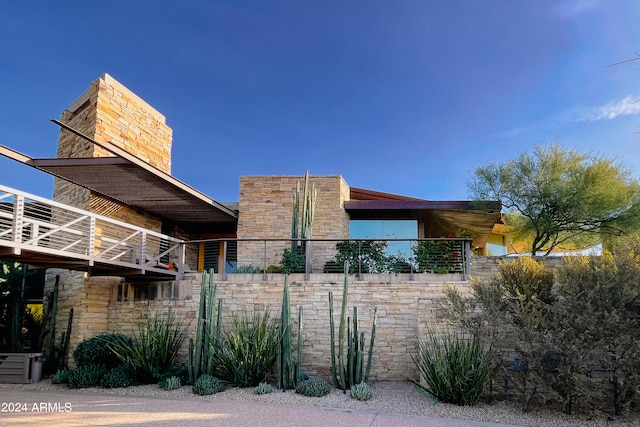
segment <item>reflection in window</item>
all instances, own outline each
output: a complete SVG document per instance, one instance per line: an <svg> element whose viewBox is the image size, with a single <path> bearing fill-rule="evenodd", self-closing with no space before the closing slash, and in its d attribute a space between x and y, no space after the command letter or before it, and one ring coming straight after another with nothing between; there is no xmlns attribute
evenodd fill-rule
<svg viewBox="0 0 640 427"><path fill-rule="evenodd" d="M418 239L418 228L416 220L350 220L350 237L353 239ZM411 246L411 242L389 242L385 252L391 255L398 255L409 259L412 255Z"/></svg>

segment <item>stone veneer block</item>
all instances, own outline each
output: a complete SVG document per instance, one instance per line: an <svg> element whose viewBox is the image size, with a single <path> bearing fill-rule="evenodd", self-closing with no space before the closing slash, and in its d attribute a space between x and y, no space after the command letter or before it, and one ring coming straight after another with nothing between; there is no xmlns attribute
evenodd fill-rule
<svg viewBox="0 0 640 427"><path fill-rule="evenodd" d="M237 233L238 239L287 239L291 237L291 228L293 200L297 184L304 185L304 176L246 176L240 178L239 215ZM317 198L312 238L325 239L349 239L349 217L344 208L344 201L349 200L349 187L341 176L310 176L309 183L315 185L317 192ZM260 267L279 263L284 249L290 246L289 242L269 242L265 261L265 251L263 242L238 242L238 265L256 264L255 260L261 260ZM332 257L336 242L315 242L313 249L313 271L321 271L325 262Z"/></svg>

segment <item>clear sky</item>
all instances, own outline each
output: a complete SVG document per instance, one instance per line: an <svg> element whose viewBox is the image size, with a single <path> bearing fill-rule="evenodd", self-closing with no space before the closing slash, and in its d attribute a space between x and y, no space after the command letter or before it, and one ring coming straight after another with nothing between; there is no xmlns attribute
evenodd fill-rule
<svg viewBox="0 0 640 427"><path fill-rule="evenodd" d="M341 174L351 186L435 200L468 199L467 184L476 167L492 161L505 161L535 145L557 141L569 148L592 151L620 161L640 176L640 60L609 67L640 53L640 0L388 0L318 1L290 0L168 1L164 0L58 1L4 1L0 7L0 142L34 158L55 157L58 128L51 122L106 71L165 115L173 132L172 175L219 201L237 201L240 175L266 175ZM0 184L48 197L53 193L51 176L0 157Z"/></svg>

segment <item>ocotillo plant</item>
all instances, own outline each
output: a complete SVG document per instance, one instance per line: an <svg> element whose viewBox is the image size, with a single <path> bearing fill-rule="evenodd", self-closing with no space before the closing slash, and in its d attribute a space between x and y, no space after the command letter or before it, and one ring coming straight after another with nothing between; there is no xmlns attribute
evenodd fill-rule
<svg viewBox="0 0 640 427"><path fill-rule="evenodd" d="M375 334L377 315L377 308L374 307L373 321L366 365L364 367L364 353L365 343L364 332L358 332L357 306L353 310L353 326L351 326L351 319L346 316L347 310L348 288L348 274L345 272L340 322L338 336L338 355L336 364L335 341L335 326L333 317L333 292L329 292L330 337L331 341L331 372L333 377L334 385L345 392L350 387L364 381L368 381L369 378ZM346 342L347 346L346 360L344 355L345 343L345 326L347 330ZM344 271L348 272L349 265L346 261Z"/></svg>
<svg viewBox="0 0 640 427"><path fill-rule="evenodd" d="M222 301L218 300L218 308L217 319L214 323L214 305L216 296L217 286L213 281L214 270L207 272L203 272L200 296L200 301L195 345L190 339L189 352L189 378L193 381L197 380L201 375L206 374L211 375L213 367L213 353L217 347L221 325L221 315Z"/></svg>
<svg viewBox="0 0 640 427"><path fill-rule="evenodd" d="M290 295L288 285L288 275L285 275L284 283L282 309L281 310L281 342L278 351L276 364L277 364L278 387L284 390L295 388L299 381L301 375L302 343L302 330L303 308L299 306L298 317L297 358L295 365L294 364L292 355L291 334Z"/></svg>

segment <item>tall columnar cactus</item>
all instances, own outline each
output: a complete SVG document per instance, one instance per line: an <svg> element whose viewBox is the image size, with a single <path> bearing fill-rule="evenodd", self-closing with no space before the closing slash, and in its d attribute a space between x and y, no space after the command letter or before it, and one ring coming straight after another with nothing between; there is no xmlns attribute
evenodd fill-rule
<svg viewBox="0 0 640 427"><path fill-rule="evenodd" d="M214 323L215 302L217 286L213 281L214 272L212 268L209 272L203 272L201 286L199 310L195 344L190 341L189 352L189 376L192 381L197 380L201 375L206 374L211 375L213 368L213 355L217 347L218 339L220 333L222 301L218 300L218 311L216 320Z"/></svg>
<svg viewBox="0 0 640 427"><path fill-rule="evenodd" d="M283 294L283 299L281 313L281 342L278 349L277 362L278 387L284 390L295 388L299 381L301 375L302 343L302 331L303 309L299 306L298 319L297 358L294 365L292 350L290 304L290 295L288 285L288 275L285 275Z"/></svg>
<svg viewBox="0 0 640 427"><path fill-rule="evenodd" d="M329 295L330 334L331 344L331 370L335 386L345 391L349 388L364 381L368 381L370 372L377 317L377 308L374 307L373 323L369 345L366 368L364 362L365 332L358 332L358 321L357 306L353 310L353 320L347 318L348 274L345 274L340 321L338 336L338 354L336 363L335 340L335 326L333 316L333 295L330 290ZM346 341L347 353L345 359L345 327L346 329ZM348 273L348 262L346 262L344 271Z"/></svg>
<svg viewBox="0 0 640 427"><path fill-rule="evenodd" d="M58 364L58 370L66 369L67 363L69 344L72 328L73 317L74 311L73 307L69 309L69 313L66 332L62 334L60 356Z"/></svg>
<svg viewBox="0 0 640 427"><path fill-rule="evenodd" d="M291 250L295 252L299 243L299 239L308 239L312 237L312 231L315 213L315 207L317 196L317 191L314 184L309 182L309 173L307 169L305 173L304 184L302 191L302 214L300 214L300 205L301 195L300 182L298 181L296 187L296 191L293 198L292 225L291 229L292 245Z"/></svg>

